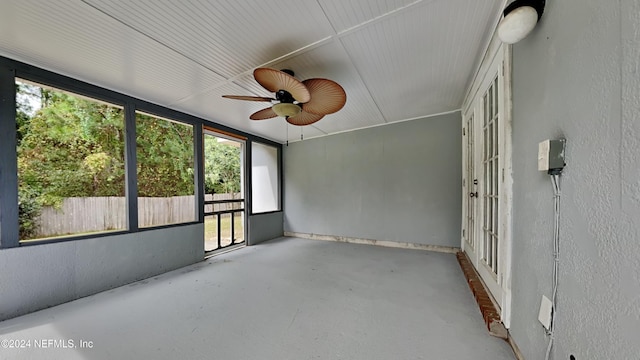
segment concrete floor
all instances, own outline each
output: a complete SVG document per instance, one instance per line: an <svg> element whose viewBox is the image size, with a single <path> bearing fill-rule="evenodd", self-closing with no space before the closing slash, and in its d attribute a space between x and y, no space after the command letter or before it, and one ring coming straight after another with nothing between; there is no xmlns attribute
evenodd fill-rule
<svg viewBox="0 0 640 360"><path fill-rule="evenodd" d="M143 281L0 323L0 359L293 359L430 359L437 360L456 359L515 359L506 341L489 336L454 255L311 240L283 238L217 256L201 263ZM31 342L29 349L6 348L6 340ZM70 339L76 348L60 348L60 341L69 346Z"/></svg>

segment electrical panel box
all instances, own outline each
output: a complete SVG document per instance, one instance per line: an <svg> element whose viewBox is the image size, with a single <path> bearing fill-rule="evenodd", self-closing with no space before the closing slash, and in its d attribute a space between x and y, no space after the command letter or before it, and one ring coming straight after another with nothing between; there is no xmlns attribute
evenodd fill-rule
<svg viewBox="0 0 640 360"><path fill-rule="evenodd" d="M549 330L551 326L552 318L553 305L552 301L548 298L546 296L542 295L538 318L539 322L543 325L546 330Z"/></svg>
<svg viewBox="0 0 640 360"><path fill-rule="evenodd" d="M562 139L558 140L546 140L540 143L539 142L538 157L538 171L559 171L563 169L565 165L565 146L566 140Z"/></svg>

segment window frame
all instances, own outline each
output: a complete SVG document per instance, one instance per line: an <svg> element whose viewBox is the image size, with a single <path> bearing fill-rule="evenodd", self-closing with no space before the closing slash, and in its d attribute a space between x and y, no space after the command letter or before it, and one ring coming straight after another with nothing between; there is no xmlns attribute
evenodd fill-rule
<svg viewBox="0 0 640 360"><path fill-rule="evenodd" d="M204 125L247 139L247 153L251 151L251 142L258 142L278 148L280 201L280 208L277 212L283 212L282 189L282 144L265 138L248 133L205 119L152 103L127 95L15 60L0 56L0 238L0 252L4 249L97 238L204 223L204 187L202 163L203 149L202 138ZM125 115L125 191L128 213L128 229L109 232L80 235L72 235L50 239L34 240L20 244L19 238L18 209L18 190L16 122L16 100L15 83L17 79L38 83L85 97L123 107ZM136 168L137 164L136 151L136 111L150 115L194 126L194 185L196 200L196 221L140 228L138 224L137 183ZM251 185L251 156L248 154L245 169L247 187ZM251 206L250 192L246 192L248 204ZM253 214L250 208L249 217Z"/></svg>
<svg viewBox="0 0 640 360"><path fill-rule="evenodd" d="M123 113L123 128L125 132L125 137L127 132L126 109L124 103L117 102L107 97L101 97L79 93L75 90L65 88L48 83L34 80L19 76L14 76L14 83L21 82L35 86L48 88L48 90L58 91L77 98L105 105L121 108ZM89 238L114 235L127 233L129 228L129 218L127 213L127 223L126 228L122 229L97 231L80 235L78 234L72 234L47 238L22 240L18 238L19 246L35 245L45 243L49 243L67 241L67 239L84 238ZM126 138L123 147L125 162L124 166L125 176L124 183L126 193L127 189L127 158L126 153L127 151ZM17 145L15 156L17 160ZM126 204L126 195L125 202Z"/></svg>
<svg viewBox="0 0 640 360"><path fill-rule="evenodd" d="M196 128L198 125L176 120L162 116L153 114L139 110L135 110L136 134L136 160L138 153L137 143L138 139L137 126L139 120L138 115L149 117L155 120L160 120L178 124L184 126L190 126L192 131L192 136L193 154L192 152L193 169L194 175L192 179L194 187L194 193L187 196L193 196L195 208L193 210L193 216L194 220L188 221L169 223L147 226L140 226L139 201L140 197L137 191L140 180L136 177L136 210L137 224L140 229L156 228L179 224L197 223L199 218L198 203L198 180L196 164L197 160L196 153ZM136 176L137 174L137 161L136 163Z"/></svg>

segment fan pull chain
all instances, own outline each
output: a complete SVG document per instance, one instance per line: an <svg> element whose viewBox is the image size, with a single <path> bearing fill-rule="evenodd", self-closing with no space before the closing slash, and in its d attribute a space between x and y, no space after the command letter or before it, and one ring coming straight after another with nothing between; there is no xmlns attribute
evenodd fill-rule
<svg viewBox="0 0 640 360"><path fill-rule="evenodd" d="M286 121L285 123L286 129L286 144L287 148L289 145L289 139L288 141L289 135L289 125Z"/></svg>
<svg viewBox="0 0 640 360"><path fill-rule="evenodd" d="M303 128L301 125L300 129L301 131L300 138L301 136L301 142L303 139Z"/></svg>

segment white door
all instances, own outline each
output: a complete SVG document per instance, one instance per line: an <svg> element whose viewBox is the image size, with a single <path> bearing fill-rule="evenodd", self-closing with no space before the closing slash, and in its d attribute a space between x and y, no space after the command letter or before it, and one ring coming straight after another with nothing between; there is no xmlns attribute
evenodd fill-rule
<svg viewBox="0 0 640 360"><path fill-rule="evenodd" d="M500 204L500 184L501 154L501 140L499 136L500 120L500 115L498 103L500 90L498 73L494 73L493 79L482 96L483 107L482 111L481 136L482 154L480 163L482 176L480 182L482 188L480 198L481 204L479 230L481 248L478 254L480 258L477 267L480 274L497 302L501 306L502 294L502 289L500 285L500 252L501 239L499 225L499 221L501 213Z"/></svg>
<svg viewBox="0 0 640 360"><path fill-rule="evenodd" d="M477 215L477 204L479 197L478 188L478 180L475 167L475 153L474 124L474 108L463 117L463 162L464 166L463 191L463 226L462 230L463 244L463 248L475 264L475 260L477 260L477 255L475 219Z"/></svg>
<svg viewBox="0 0 640 360"><path fill-rule="evenodd" d="M463 118L463 169L464 173L463 188L464 199L463 206L463 214L462 247L469 257L498 306L502 308L508 298L504 290L509 288L505 282L508 274L506 257L509 249L508 239L509 211L504 208L510 207L509 199L505 196L506 186L505 169L510 171L508 164L510 144L505 137L510 133L506 125L505 116L508 108L506 107L503 51L497 51L487 66L482 67L484 71L469 99Z"/></svg>

